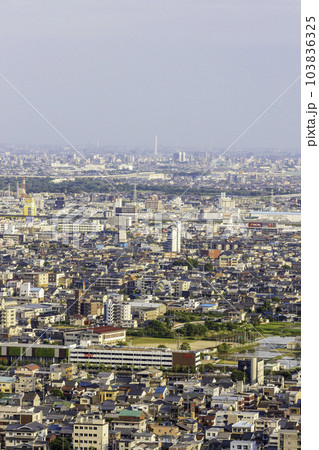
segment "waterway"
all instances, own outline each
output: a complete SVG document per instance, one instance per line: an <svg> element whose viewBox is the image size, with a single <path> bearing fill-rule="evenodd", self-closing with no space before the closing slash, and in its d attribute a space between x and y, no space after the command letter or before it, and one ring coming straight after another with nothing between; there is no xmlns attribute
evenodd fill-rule
<svg viewBox="0 0 319 450"><path fill-rule="evenodd" d="M268 337L258 340L255 347L250 349L233 354L234 357L240 359L256 357L261 358L267 361L281 356L280 361L281 365L287 368L300 367L301 363L300 358L293 358L284 354L281 350L282 349L286 348L287 343L293 342L297 341L295 337L268 336Z"/></svg>

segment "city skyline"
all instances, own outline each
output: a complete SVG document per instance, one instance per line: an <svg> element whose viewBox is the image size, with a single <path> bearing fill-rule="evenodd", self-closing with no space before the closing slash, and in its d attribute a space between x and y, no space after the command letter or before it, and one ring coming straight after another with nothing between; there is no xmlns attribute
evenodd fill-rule
<svg viewBox="0 0 319 450"><path fill-rule="evenodd" d="M316 256L313 232L317 148L316 126L318 102L315 94L316 18L295 0L121 0L46 0L3 0L0 5L0 50L3 62L0 68L0 417L0 449L80 450L301 450L301 432L314 443L314 418L302 425L301 414L305 398L315 399L313 333L317 326L316 302L312 301L317 277L313 261L304 270L305 235L311 255ZM309 230L305 229L304 209L307 202L309 214ZM313 322L305 322L304 306L313 303L308 313ZM301 185L301 171L310 191L306 195ZM301 373L310 392L302 395ZM305 173L305 163L312 167L312 177ZM304 342L304 326L312 341ZM305 349L311 357L305 364Z"/></svg>

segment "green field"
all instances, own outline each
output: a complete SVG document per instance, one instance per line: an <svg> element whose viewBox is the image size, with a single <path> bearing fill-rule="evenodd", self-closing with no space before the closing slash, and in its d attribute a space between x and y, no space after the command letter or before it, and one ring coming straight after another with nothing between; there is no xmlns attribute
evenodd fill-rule
<svg viewBox="0 0 319 450"><path fill-rule="evenodd" d="M290 336L299 336L301 333L301 324L299 323L293 323L273 322L269 322L271 323L261 324L256 326L255 328L262 334L267 336L267 335Z"/></svg>
<svg viewBox="0 0 319 450"><path fill-rule="evenodd" d="M238 364L238 362L234 360L231 360L221 359L217 361L217 365L222 365L222 364L226 365L230 365L233 366L231 365L237 366Z"/></svg>

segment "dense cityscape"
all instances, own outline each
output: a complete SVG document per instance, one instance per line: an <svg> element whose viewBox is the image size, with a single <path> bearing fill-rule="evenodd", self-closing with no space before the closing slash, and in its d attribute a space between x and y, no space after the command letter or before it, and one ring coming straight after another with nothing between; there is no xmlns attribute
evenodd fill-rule
<svg viewBox="0 0 319 450"><path fill-rule="evenodd" d="M0 449L144 450L301 450L301 347L300 332L301 310L301 240L300 152L292 150L277 150L167 148L159 145L156 138L151 148L108 148L99 143L93 146L24 146L4 144L0 145L0 349Z"/></svg>

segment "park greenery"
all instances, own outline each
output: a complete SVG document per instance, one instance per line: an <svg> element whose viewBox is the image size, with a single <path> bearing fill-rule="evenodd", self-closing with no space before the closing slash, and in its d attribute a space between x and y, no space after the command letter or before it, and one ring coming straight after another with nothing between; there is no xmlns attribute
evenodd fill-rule
<svg viewBox="0 0 319 450"><path fill-rule="evenodd" d="M92 176L82 177L76 177L75 179L63 180L58 183L53 182L55 177L40 176L36 177L28 177L26 181L26 186L27 192L38 193L44 192L51 193L93 193L107 193L112 192L112 188L104 178L98 178L92 174ZM137 190L142 193L157 194L160 192L167 195L180 195L190 186L185 183L175 186L149 182L151 183L141 183L137 186ZM247 187L242 189L228 188L227 193L231 196L251 196L249 197L268 195L267 187L263 190L253 190ZM201 196L208 195L220 195L220 189L208 186L191 187L192 194ZM132 192L132 185L124 179L113 179L113 184L122 192ZM22 182L22 177L0 177L0 190L6 190L9 183L13 185L18 181ZM288 188L279 188L274 190L274 195L294 193L295 191ZM190 171L187 175L192 179L195 175Z"/></svg>
<svg viewBox="0 0 319 450"><path fill-rule="evenodd" d="M161 338L174 338L176 334L172 331L172 327L168 318L164 322L157 320L152 320L143 328L135 329L131 329L127 330L127 336L147 336Z"/></svg>
<svg viewBox="0 0 319 450"><path fill-rule="evenodd" d="M286 336L295 336L300 335L300 324L290 323L275 322L252 324L247 323L219 322L217 317L184 312L179 312L177 321L185 324L176 330L173 327L173 323L168 315L158 319L149 321L143 328L131 329L127 329L127 336L142 337L166 338L175 339L179 335L190 338L213 340L218 340L224 338L234 339L237 343L245 344L245 335L251 334L258 335L258 332L266 335L279 334ZM200 319L207 317L204 321ZM195 322L204 322L202 323L193 323Z"/></svg>

